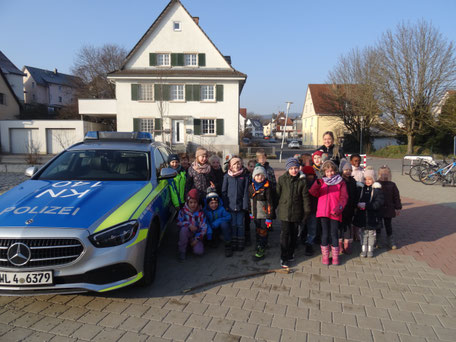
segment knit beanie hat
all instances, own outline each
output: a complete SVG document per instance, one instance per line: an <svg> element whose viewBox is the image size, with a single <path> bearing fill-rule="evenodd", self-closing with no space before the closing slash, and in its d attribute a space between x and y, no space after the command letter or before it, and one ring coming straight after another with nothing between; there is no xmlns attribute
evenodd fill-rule
<svg viewBox="0 0 456 342"><path fill-rule="evenodd" d="M313 167L311 166L305 166L302 168L302 172L307 175L315 175L315 171Z"/></svg>
<svg viewBox="0 0 456 342"><path fill-rule="evenodd" d="M300 164L299 166L299 161L297 159L292 157L293 158L289 158L286 163L286 168L287 172L291 167L297 167L299 168Z"/></svg>
<svg viewBox="0 0 456 342"><path fill-rule="evenodd" d="M218 199L219 197L217 193L215 188L211 187L210 186L207 190L207 193L206 198L208 201L213 198L217 198Z"/></svg>
<svg viewBox="0 0 456 342"><path fill-rule="evenodd" d="M341 161L340 170L352 170L352 166L351 165L347 160L343 159Z"/></svg>
<svg viewBox="0 0 456 342"><path fill-rule="evenodd" d="M314 160L314 156L318 155L319 156L321 157L323 152L318 150L316 151L312 154L312 161Z"/></svg>
<svg viewBox="0 0 456 342"><path fill-rule="evenodd" d="M229 164L230 166L235 164L236 162L240 162L242 165L241 159L240 157L234 156L230 159Z"/></svg>
<svg viewBox="0 0 456 342"><path fill-rule="evenodd" d="M199 201L199 197L198 190L196 189L192 189L188 192L187 197L187 201L191 200L189 199L195 199L193 200Z"/></svg>
<svg viewBox="0 0 456 342"><path fill-rule="evenodd" d="M375 176L375 170L370 166L368 166L364 171L364 178L370 177L371 178L374 180L376 179Z"/></svg>
<svg viewBox="0 0 456 342"><path fill-rule="evenodd" d="M197 159L200 156L205 155L209 154L208 153L207 149L206 149L202 147L198 147L196 151L195 156Z"/></svg>
<svg viewBox="0 0 456 342"><path fill-rule="evenodd" d="M168 157L168 163L170 163L172 161L177 160L179 162L180 160L178 155L176 154L170 154Z"/></svg>
<svg viewBox="0 0 456 342"><path fill-rule="evenodd" d="M252 178L255 178L256 175L261 174L263 174L267 179L267 174L265 168L263 166L259 165L256 165L254 169L252 174Z"/></svg>

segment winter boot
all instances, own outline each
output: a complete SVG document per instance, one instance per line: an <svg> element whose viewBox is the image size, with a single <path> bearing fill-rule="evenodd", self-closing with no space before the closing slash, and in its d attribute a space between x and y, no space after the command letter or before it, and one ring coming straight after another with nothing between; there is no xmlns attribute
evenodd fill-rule
<svg viewBox="0 0 456 342"><path fill-rule="evenodd" d="M372 258L374 256L373 249L374 251L374 246L370 245L366 246L368 247L367 252L367 256L368 258Z"/></svg>
<svg viewBox="0 0 456 342"><path fill-rule="evenodd" d="M321 246L322 260L322 264L327 265L329 265L330 264L329 259L330 247L328 246Z"/></svg>
<svg viewBox="0 0 456 342"><path fill-rule="evenodd" d="M265 255L265 249L260 246L257 246L255 255L255 259L258 260L264 259Z"/></svg>
<svg viewBox="0 0 456 342"><path fill-rule="evenodd" d="M331 246L332 252L332 265L339 265L339 254L340 252L339 247L335 247Z"/></svg>
<svg viewBox="0 0 456 342"><path fill-rule="evenodd" d="M225 256L228 257L232 257L233 255L232 243L230 242L226 242L225 245Z"/></svg>
<svg viewBox="0 0 456 342"><path fill-rule="evenodd" d="M352 252L352 243L353 239L345 239L344 242L344 253L348 255L350 255Z"/></svg>
<svg viewBox="0 0 456 342"><path fill-rule="evenodd" d="M392 235L388 236L387 237L387 243L389 248L393 250L397 249L397 245L395 244L394 239Z"/></svg>
<svg viewBox="0 0 456 342"><path fill-rule="evenodd" d="M367 251L368 247L366 243L366 245L363 244L361 247L362 249L360 255L360 257L364 257L363 258L367 257Z"/></svg>
<svg viewBox="0 0 456 342"><path fill-rule="evenodd" d="M344 250L344 246L343 239L340 239L338 240L339 254L343 254Z"/></svg>
<svg viewBox="0 0 456 342"><path fill-rule="evenodd" d="M369 230L368 233L368 242L367 257L372 258L374 255L374 247L377 240L376 237L377 235L375 230Z"/></svg>
<svg viewBox="0 0 456 342"><path fill-rule="evenodd" d="M237 244L237 251L243 251L245 246L245 241L244 237L238 237Z"/></svg>
<svg viewBox="0 0 456 342"><path fill-rule="evenodd" d="M235 235L234 237L233 235L231 243L232 247L232 251L237 251L238 249L238 239Z"/></svg>

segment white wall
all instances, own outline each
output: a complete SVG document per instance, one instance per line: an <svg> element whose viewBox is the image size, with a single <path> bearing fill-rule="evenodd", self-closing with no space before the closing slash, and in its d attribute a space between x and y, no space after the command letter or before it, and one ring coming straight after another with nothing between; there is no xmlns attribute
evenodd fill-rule
<svg viewBox="0 0 456 342"><path fill-rule="evenodd" d="M0 120L0 133L1 151L4 153L11 153L10 138L10 133L11 129L27 128L30 129L37 129L38 131L37 135L38 139L35 146L39 146L39 154L47 154L47 148L46 129L74 129L77 141L82 141L86 132L90 130L103 130L104 126L100 124L76 120L31 120L27 121L13 120Z"/></svg>

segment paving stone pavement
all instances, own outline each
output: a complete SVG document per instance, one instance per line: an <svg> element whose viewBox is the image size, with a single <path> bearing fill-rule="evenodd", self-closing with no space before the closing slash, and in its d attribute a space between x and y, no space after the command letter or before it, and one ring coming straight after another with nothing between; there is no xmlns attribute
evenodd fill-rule
<svg viewBox="0 0 456 342"><path fill-rule="evenodd" d="M231 258L224 258L222 245L215 249L209 249L203 257L189 257L185 263L178 263L175 255L177 236L175 227L167 233L159 252L159 266L155 283L149 288L132 287L101 295L95 294L22 297L0 297L0 341L254 341L454 341L456 334L456 277L452 275L451 260L456 256L454 238L454 214L448 206L403 197L404 211L394 222L400 247L397 251L376 250L376 258L364 259L358 258L359 246L351 256L343 256L341 266L323 266L319 255L305 257L301 246L296 253L296 261L290 274L274 273L218 283L185 294L183 290L212 280L279 268L279 223L275 222L266 259L257 263L252 260L253 247L237 253ZM429 255L433 256L435 264L431 264ZM0 184L6 179L0 174ZM447 255L442 257L442 248Z"/></svg>

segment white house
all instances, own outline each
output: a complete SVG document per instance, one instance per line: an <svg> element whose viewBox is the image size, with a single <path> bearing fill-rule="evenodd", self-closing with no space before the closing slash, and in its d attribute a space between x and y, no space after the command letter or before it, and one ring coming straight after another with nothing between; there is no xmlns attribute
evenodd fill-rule
<svg viewBox="0 0 456 342"><path fill-rule="evenodd" d="M159 16L127 56L121 69L108 75L116 85L116 98L110 108L115 108L118 131L140 130L153 132L156 139L170 143L176 150L185 149L191 150L197 145L202 145L216 151L237 153L239 149L239 98L247 76L231 67L231 57L223 56L199 25L199 18L192 17L179 0L171 0ZM80 115L113 116L113 111L108 113L104 106L97 106L97 100L82 100L78 102Z"/></svg>
<svg viewBox="0 0 456 342"><path fill-rule="evenodd" d="M20 103L24 103L23 79L24 74L0 51L0 69L7 80L16 97Z"/></svg>
<svg viewBox="0 0 456 342"><path fill-rule="evenodd" d="M252 137L262 138L264 137L263 130L263 126L260 120L254 119L247 119L246 122L246 129L249 129L251 133Z"/></svg>

